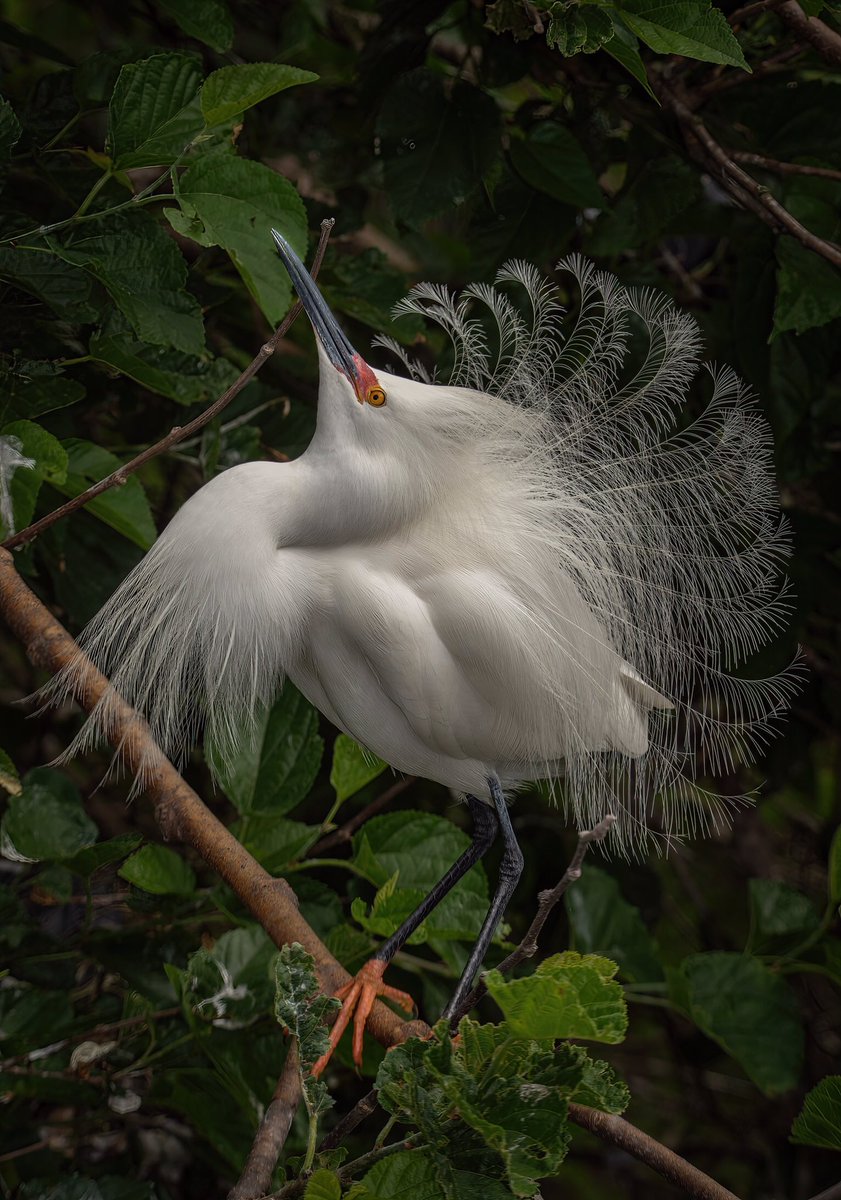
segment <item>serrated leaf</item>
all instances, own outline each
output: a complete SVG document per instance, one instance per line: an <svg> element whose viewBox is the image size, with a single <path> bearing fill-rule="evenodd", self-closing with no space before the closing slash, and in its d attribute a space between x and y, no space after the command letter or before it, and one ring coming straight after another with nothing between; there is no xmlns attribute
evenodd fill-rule
<svg viewBox="0 0 841 1200"><path fill-rule="evenodd" d="M214 126L230 120L255 105L289 87L316 81L319 77L312 72L280 64L263 62L243 64L221 68L210 75L203 85L201 95L201 107L207 127Z"/></svg>
<svg viewBox="0 0 841 1200"><path fill-rule="evenodd" d="M324 1083L312 1075L312 1066L329 1049L329 1038L325 1022L329 1015L340 1007L339 1001L321 994L315 973L314 960L299 943L292 943L282 948L275 961L275 1014L277 1021L297 1040L299 1067L305 1104L311 1120L315 1120L332 1102Z"/></svg>
<svg viewBox="0 0 841 1200"><path fill-rule="evenodd" d="M777 288L772 339L789 330L801 335L811 329L825 325L841 316L841 276L837 269L792 237L779 235L776 244L777 272Z"/></svg>
<svg viewBox="0 0 841 1200"><path fill-rule="evenodd" d="M143 549L148 549L156 539L157 533L148 500L140 482L135 476L129 476L123 485L113 487L86 503L87 510ZM76 496L117 469L121 464L118 458L103 448L81 439L68 439L63 444L67 457L67 474L64 480L53 485L67 496Z"/></svg>
<svg viewBox="0 0 841 1200"><path fill-rule="evenodd" d="M308 794L320 767L324 746L318 731L318 713L288 680L272 709L256 718L253 736L240 738L236 752L226 756L211 742L206 748L209 762L222 787L240 813L269 813L280 815L290 811Z"/></svg>
<svg viewBox="0 0 841 1200"><path fill-rule="evenodd" d="M623 1041L627 1029L628 1017L622 987L612 979L618 969L616 964L602 957L569 951L542 961L532 976L507 981L497 970L488 971L484 977L489 992L502 1011L508 1025L515 1036L540 1039L575 1038L611 1043Z"/></svg>
<svg viewBox="0 0 841 1200"><path fill-rule="evenodd" d="M622 0L617 7L623 22L649 47L659 54L676 54L702 61L734 66L749 70L738 41L732 31L723 12L710 4L709 0Z"/></svg>
<svg viewBox="0 0 841 1200"><path fill-rule="evenodd" d="M553 5L549 13L549 20L546 29L546 41L550 47L557 50L566 58L581 53L593 53L604 43L614 36L614 28L609 13L594 5Z"/></svg>
<svg viewBox="0 0 841 1200"><path fill-rule="evenodd" d="M806 1095L802 1110L792 1124L791 1142L837 1150L841 1150L841 1075L830 1075L823 1079Z"/></svg>
<svg viewBox="0 0 841 1200"><path fill-rule="evenodd" d="M565 903L577 949L587 953L598 953L619 964L620 973L631 982L660 982L664 977L656 943L644 923L639 910L627 902L622 895L616 880L605 872L588 864L584 867L581 878L565 894Z"/></svg>
<svg viewBox="0 0 841 1200"><path fill-rule="evenodd" d="M304 850L310 846L318 835L319 827L279 816L273 810L266 813L250 812L243 823L236 822L231 829L249 852L273 875L282 874L286 867L299 859Z"/></svg>
<svg viewBox="0 0 841 1200"><path fill-rule="evenodd" d="M159 0L161 8L172 17L184 32L214 49L219 53L225 53L230 50L234 35L234 23L225 0Z"/></svg>
<svg viewBox="0 0 841 1200"><path fill-rule="evenodd" d="M115 322L110 322L110 332L103 331L92 335L89 346L89 353L92 359L133 379L147 389L185 405L206 404L218 397L235 381L239 373L232 364L221 358L196 358L168 348L146 345L135 338L129 330L114 329Z"/></svg>
<svg viewBox="0 0 841 1200"><path fill-rule="evenodd" d="M135 211L106 216L65 236L65 240L50 242L53 252L65 261L82 267L103 284L140 339L154 345L171 346L188 354L201 355L204 350L204 330L199 303L184 290L187 279L186 264L176 244L147 212Z"/></svg>
<svg viewBox="0 0 841 1200"><path fill-rule="evenodd" d="M442 77L422 67L401 76L386 94L377 121L386 190L395 218L414 227L448 209L459 207L473 194L492 167L499 154L499 112L493 100L480 90L461 80L448 89Z"/></svg>
<svg viewBox="0 0 841 1200"><path fill-rule="evenodd" d="M16 796L21 794L21 786L19 774L11 758L4 750L0 749L0 787L11 795Z"/></svg>
<svg viewBox="0 0 841 1200"><path fill-rule="evenodd" d="M511 160L519 175L534 188L562 201L579 207L602 206L604 198L585 153L575 138L564 126L552 121L545 121L532 128L525 138L512 138L510 148Z"/></svg>
<svg viewBox="0 0 841 1200"><path fill-rule="evenodd" d="M276 952L275 945L259 925L251 925L223 933L209 949L203 948L191 955L188 961L185 994L195 1013L228 1030L245 1027L264 1014L271 1012L274 995L273 962Z"/></svg>
<svg viewBox="0 0 841 1200"><path fill-rule="evenodd" d="M175 230L205 246L218 245L225 249L270 323L276 324L288 308L291 297L291 284L288 275L273 248L270 231L273 226L280 230L300 256L306 252L306 216L302 202L293 185L276 172L260 163L232 157L212 156L200 159L183 174L177 189L180 209L166 209L165 214Z"/></svg>
<svg viewBox="0 0 841 1200"><path fill-rule="evenodd" d="M362 1178L353 1194L356 1200L403 1200L410 1197L414 1200L440 1200L444 1196L433 1159L421 1150L405 1150L392 1155L374 1165ZM324 1200L333 1200L333 1193L324 1195ZM311 1200L307 1191L306 1200Z"/></svg>
<svg viewBox="0 0 841 1200"><path fill-rule="evenodd" d="M157 895L190 895L195 891L196 877L192 867L172 849L161 845L147 844L130 856L117 872L121 877L142 890Z"/></svg>
<svg viewBox="0 0 841 1200"><path fill-rule="evenodd" d="M120 72L109 106L108 145L115 169L122 170L146 166L165 166L174 162L185 148L202 129L204 124L198 100L201 77L200 66L194 57L177 53L155 54L139 62L126 64Z"/></svg>
<svg viewBox="0 0 841 1200"><path fill-rule="evenodd" d="M63 261L56 255L19 246L0 246L0 277L41 300L55 311L57 315L70 321L87 322L95 320L99 311L92 295L95 283L85 271Z"/></svg>
<svg viewBox="0 0 841 1200"><path fill-rule="evenodd" d="M6 450L0 458L0 497L4 502L0 517L0 523L6 535L11 531L6 528L9 514L6 506L10 503L14 527L18 530L25 528L32 520L39 491L45 480L58 486L66 478L67 454L56 438L38 425L28 420L19 420L7 424L0 432Z"/></svg>
<svg viewBox="0 0 841 1200"><path fill-rule="evenodd" d="M659 105L656 95L649 82L646 69L639 52L638 40L618 19L614 18L614 36L604 44L603 49L631 74L634 78Z"/></svg>
<svg viewBox="0 0 841 1200"><path fill-rule="evenodd" d="M339 734L334 745L330 782L336 793L337 800L342 802L352 796L387 769L387 764L366 750L351 738L344 734Z"/></svg>
<svg viewBox="0 0 841 1200"><path fill-rule="evenodd" d="M98 834L97 825L87 816L78 792L66 776L47 768L40 768L26 774L20 793L10 798L0 826L0 854L14 861L38 861L63 859L94 843Z"/></svg>
<svg viewBox="0 0 841 1200"><path fill-rule="evenodd" d="M389 905L388 916L399 925L398 915L410 904L414 907L435 885L471 843L468 837L444 818L429 814L409 811L386 814L369 820L354 837L354 861L358 868L380 888L396 875L398 889L409 893L404 901L396 891L393 903ZM487 880L481 864L477 864L456 885L432 912L413 937L471 938L477 934L488 908ZM383 923L375 921L371 925L384 933L395 932Z"/></svg>
<svg viewBox="0 0 841 1200"><path fill-rule="evenodd" d="M325 1169L318 1169L309 1177L304 1194L304 1200L341 1200L341 1186L335 1173Z"/></svg>
<svg viewBox="0 0 841 1200"><path fill-rule="evenodd" d="M678 1002L685 1003L690 1016L703 1031L725 1049L741 1066L762 1091L772 1096L796 1086L802 1068L804 1037L795 997L785 981L757 960L737 953L711 952L691 956L682 962L672 989Z"/></svg>

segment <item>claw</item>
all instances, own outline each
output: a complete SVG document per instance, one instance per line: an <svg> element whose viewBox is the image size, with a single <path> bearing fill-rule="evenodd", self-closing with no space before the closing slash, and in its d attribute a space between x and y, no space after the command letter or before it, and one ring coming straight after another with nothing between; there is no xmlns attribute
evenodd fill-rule
<svg viewBox="0 0 841 1200"><path fill-rule="evenodd" d="M322 1073L352 1018L354 1023L353 1040L353 1061L361 1069L365 1027L374 1003L379 996L390 999L410 1015L416 1011L413 999L406 993L383 983L382 980L387 964L381 960L371 959L363 965L355 977L335 993L336 998L342 1001L342 1008L330 1032L330 1045L328 1050L313 1066L312 1073L316 1078Z"/></svg>

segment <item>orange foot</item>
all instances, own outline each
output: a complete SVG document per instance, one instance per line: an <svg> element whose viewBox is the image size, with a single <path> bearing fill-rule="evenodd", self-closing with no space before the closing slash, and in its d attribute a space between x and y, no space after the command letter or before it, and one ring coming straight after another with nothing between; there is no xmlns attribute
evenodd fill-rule
<svg viewBox="0 0 841 1200"><path fill-rule="evenodd" d="M381 960L371 959L363 965L356 976L334 994L342 1003L342 1008L330 1032L330 1046L326 1053L313 1065L312 1074L318 1077L324 1069L340 1040L352 1017L354 1022L353 1045L353 1059L358 1068L362 1067L363 1040L366 1023L376 999L381 996L390 999L409 1014L415 1013L415 1005L411 996L404 992L384 984L382 980L387 964Z"/></svg>

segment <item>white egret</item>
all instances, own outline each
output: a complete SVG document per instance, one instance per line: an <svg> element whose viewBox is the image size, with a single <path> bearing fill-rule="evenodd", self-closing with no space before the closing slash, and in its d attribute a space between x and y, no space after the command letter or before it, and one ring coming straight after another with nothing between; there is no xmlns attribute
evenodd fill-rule
<svg viewBox="0 0 841 1200"><path fill-rule="evenodd" d="M509 818L506 795L528 780L558 779L567 816L581 829L612 811L618 818L612 838L620 853L639 848L649 832L668 841L722 822L732 804L702 787L698 779L752 760L783 712L796 685L796 670L758 681L728 673L771 637L788 612L779 572L789 541L777 509L768 430L731 370L711 371L711 399L691 422L683 411L700 350L696 324L662 296L629 290L576 257L562 265L576 276L581 295L578 313L565 333L554 288L526 263L508 262L492 287L476 285L455 300L440 286L417 286L399 309L423 313L447 329L456 355L449 383L432 383L402 353L410 378L372 369L351 346L300 260L276 231L276 244L316 332L320 366L317 429L307 452L291 463L251 462L223 472L194 494L84 632L81 644L123 697L144 713L159 744L177 761L202 728L231 752L288 677L331 722L398 770L436 781L467 796L474 823L473 843L414 915L386 942L347 990L333 1042L355 1012L355 1055L360 1056L365 1019L377 993L409 1002L382 982L385 965L444 893L477 861L500 831L504 845L499 885L469 963L445 1014L455 1011L471 983L521 872L522 858ZM110 697L106 694L70 749L76 751L108 726ZM56 684L58 694L73 687L73 665Z"/></svg>

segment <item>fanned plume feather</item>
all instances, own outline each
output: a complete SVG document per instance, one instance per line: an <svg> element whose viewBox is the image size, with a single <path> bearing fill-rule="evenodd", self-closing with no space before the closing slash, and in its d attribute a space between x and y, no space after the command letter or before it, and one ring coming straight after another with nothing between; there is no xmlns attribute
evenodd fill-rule
<svg viewBox="0 0 841 1200"><path fill-rule="evenodd" d="M452 497L447 552L428 531L440 531L440 517L419 512L414 519L432 567L437 553L458 557L458 538L470 527L477 561L484 556L503 577L519 619L507 624L497 649L502 659L523 664L521 693L500 698L532 733L513 732L513 715L498 740L515 746L509 772L498 766L505 785L545 777L561 780L557 791L577 828L586 828L611 810L619 815L613 843L621 853L638 851L649 833L666 840L705 832L747 797L719 797L703 783L755 759L773 734L800 682L797 663L768 680L732 674L776 635L790 613L782 569L789 552L788 531L778 512L768 429L739 380L728 369L709 368L710 394L705 407L690 420L685 410L688 386L699 372L700 340L695 322L666 298L626 287L575 255L559 265L577 279L581 303L567 322L553 286L531 265L513 260L500 269L493 286L474 285L455 298L441 285L420 284L397 306L396 314L420 314L446 330L454 360L441 403L405 408L405 424L372 447L372 453L388 453L387 437L401 438L402 454L417 435L417 457L412 465L419 495ZM307 640L308 603L295 595L295 583L238 558L237 528L224 543L196 537L196 513L180 512L152 550L123 583L80 639L84 650L111 679L114 689L144 714L159 745L177 760L204 726L223 755L231 753L257 713L271 702ZM596 746L587 734L607 700L599 671L617 655L629 665L624 699L648 728L640 751ZM113 692L106 696L71 747L68 755L89 744L109 727ZM408 374L424 384L431 375L395 342L381 337ZM73 691L76 668L73 664L47 688L50 701ZM458 490L463 479L476 480L483 512L477 524L475 494ZM268 528L266 563L278 548ZM575 625L575 611L587 611L589 624ZM582 668L572 684L569 664Z"/></svg>

